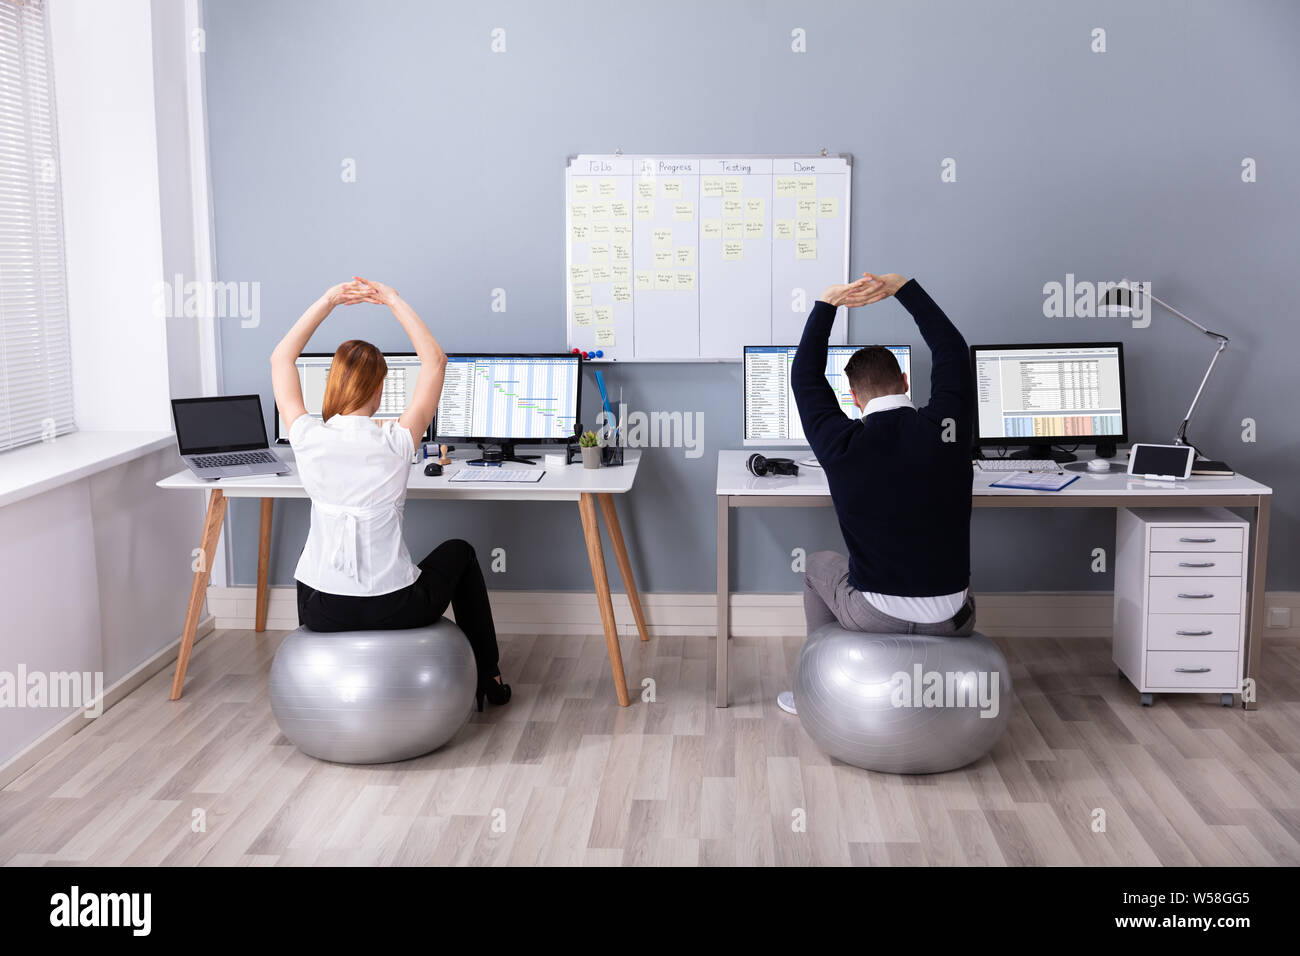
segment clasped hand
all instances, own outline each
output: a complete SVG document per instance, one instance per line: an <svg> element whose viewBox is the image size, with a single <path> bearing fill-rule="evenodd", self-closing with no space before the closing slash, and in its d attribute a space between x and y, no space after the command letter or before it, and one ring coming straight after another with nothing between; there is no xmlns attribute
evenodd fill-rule
<svg viewBox="0 0 1300 956"><path fill-rule="evenodd" d="M878 275L864 272L861 278L849 284L838 284L829 286L820 299L834 306L857 307L874 303L895 294L907 280L897 273Z"/></svg>
<svg viewBox="0 0 1300 956"><path fill-rule="evenodd" d="M355 276L353 280L333 286L326 293L326 297L331 307L342 305L351 305L365 302L390 306L397 300L398 295L392 287L370 280Z"/></svg>

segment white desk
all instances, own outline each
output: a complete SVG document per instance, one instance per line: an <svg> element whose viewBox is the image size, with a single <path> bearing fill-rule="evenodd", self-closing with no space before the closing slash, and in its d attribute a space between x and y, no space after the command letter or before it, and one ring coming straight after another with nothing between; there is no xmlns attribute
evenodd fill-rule
<svg viewBox="0 0 1300 956"><path fill-rule="evenodd" d="M440 477L424 476L424 463L410 465L408 499L452 499L470 501L577 501L619 704L628 707L629 701L597 517L597 504L604 518L641 640L649 639L613 497L631 491L639 465L639 451L627 450L623 466L587 470L579 463L557 469L545 468L544 476L536 483L450 482L451 474L468 466L455 458ZM202 560L195 574L170 698L174 701L180 697L228 499L234 497L261 499L255 629L264 632L269 594L269 552L274 498L308 498L293 461L279 449L292 468L290 474L210 481L197 478L188 469L157 482L159 488L210 491L206 520L200 543Z"/></svg>
<svg viewBox="0 0 1300 956"><path fill-rule="evenodd" d="M1102 474L1085 473L1060 492L1051 492L989 487L1003 475L976 470L972 492L974 508L1057 508L1192 507L1216 506L1255 509L1255 531L1251 548L1250 598L1245 679L1255 681L1256 699L1242 702L1246 710L1255 710L1258 700L1258 670L1263 626L1269 515L1272 489L1241 475L1226 478L1196 477L1180 482L1163 482L1132 478L1121 472ZM753 449L720 451L717 474L717 635L716 707L729 706L728 678L730 509L741 507L825 507L831 504L827 481L822 469L801 466L798 477L756 478L744 466ZM778 450L759 452L768 457L792 454Z"/></svg>

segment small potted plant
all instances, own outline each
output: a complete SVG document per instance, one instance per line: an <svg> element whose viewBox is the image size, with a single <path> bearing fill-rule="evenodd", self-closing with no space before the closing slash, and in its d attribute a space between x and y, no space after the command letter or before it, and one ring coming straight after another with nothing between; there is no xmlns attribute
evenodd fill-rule
<svg viewBox="0 0 1300 956"><path fill-rule="evenodd" d="M597 434L592 431L586 431L579 437L579 443L581 450L584 468L589 469L599 468L601 464L601 451Z"/></svg>

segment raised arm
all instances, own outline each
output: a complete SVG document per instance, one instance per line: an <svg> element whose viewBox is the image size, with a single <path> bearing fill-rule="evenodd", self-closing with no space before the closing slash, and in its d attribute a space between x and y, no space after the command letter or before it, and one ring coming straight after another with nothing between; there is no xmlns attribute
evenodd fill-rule
<svg viewBox="0 0 1300 956"><path fill-rule="evenodd" d="M358 277L354 280L368 289L367 300L387 306L407 334L421 363L421 367L414 394L406 410L398 421L411 432L414 446L418 447L436 412L446 372L447 356L428 327L411 306L390 286Z"/></svg>
<svg viewBox="0 0 1300 956"><path fill-rule="evenodd" d="M805 434L814 453L820 459L833 457L838 441L849 433L854 423L844 412L825 375L829 337L839 306L853 307L865 304L873 286L864 278L851 284L830 286L813 306L791 367L791 386Z"/></svg>
<svg viewBox="0 0 1300 956"><path fill-rule="evenodd" d="M270 362L274 398L287 433L297 419L306 413L299 376L295 364L314 332L337 305L369 301L367 290L353 282L337 284L328 290L305 311L271 353Z"/></svg>

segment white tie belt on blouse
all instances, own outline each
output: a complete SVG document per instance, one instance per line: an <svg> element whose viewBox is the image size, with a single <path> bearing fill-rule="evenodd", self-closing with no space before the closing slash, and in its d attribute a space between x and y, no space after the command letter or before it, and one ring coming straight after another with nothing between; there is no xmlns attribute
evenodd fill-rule
<svg viewBox="0 0 1300 956"><path fill-rule="evenodd" d="M324 514L340 520L335 521L335 538L330 547L330 559L332 567L343 572L354 580L358 579L357 557L358 551L359 520L367 520L382 517L395 510L393 504L370 508L329 505L313 500L312 505Z"/></svg>

